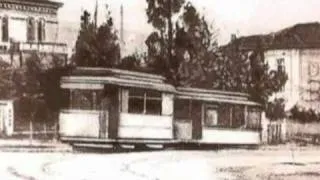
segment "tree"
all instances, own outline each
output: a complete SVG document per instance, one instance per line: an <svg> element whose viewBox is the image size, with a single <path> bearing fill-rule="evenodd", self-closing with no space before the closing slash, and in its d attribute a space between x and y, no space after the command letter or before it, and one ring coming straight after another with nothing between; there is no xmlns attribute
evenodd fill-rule
<svg viewBox="0 0 320 180"><path fill-rule="evenodd" d="M163 73L171 83L177 86L183 86L224 90L249 93L255 101L262 103L265 106L270 96L281 89L285 84L287 80L287 75L283 69L270 69L264 58L264 51L261 41L253 52L241 51L236 43L228 48L218 49L216 38L217 34L216 30L208 24L204 16L201 16L194 6L190 2L184 3L184 1L177 1L171 14L179 15L175 23L175 28L169 28L169 24L173 23L172 16L168 16L168 9L165 9L171 1L165 1L147 0L148 6L147 10L148 22L152 24L156 30L150 34L146 41L148 48L148 56L149 62L156 72ZM172 41L170 41L169 32L173 32Z"/></svg>
<svg viewBox="0 0 320 180"><path fill-rule="evenodd" d="M150 51L148 55L151 60L151 66L155 67L155 70L159 73L163 74L167 76L170 81L174 76L172 76L173 70L171 66L172 61L173 57L173 38L174 34L173 23L172 17L180 11L185 1L186 0L146 0L147 4L148 4L146 12L148 19L148 23L152 24L156 31L152 32L148 38L146 43ZM158 49L155 54L154 49Z"/></svg>
<svg viewBox="0 0 320 180"><path fill-rule="evenodd" d="M276 69L270 69L268 64L269 63L265 62L264 55L264 50L259 44L257 48L250 57L250 70L251 76L249 85L248 89L248 93L251 95L254 100L261 103L265 105L268 101L269 97L275 93L280 91L285 85L288 79L288 77L284 69L280 68Z"/></svg>
<svg viewBox="0 0 320 180"><path fill-rule="evenodd" d="M81 18L81 27L78 38L76 42L75 53L72 58L74 63L76 66L99 67L112 67L116 65L120 62L120 47L117 34L114 29L114 25L113 20L111 16L111 12L107 8L108 14L107 12L106 20L101 26L97 27L96 22L91 21L89 13L86 10Z"/></svg>
<svg viewBox="0 0 320 180"><path fill-rule="evenodd" d="M29 121L31 127L33 127L34 122L39 122L46 126L48 122L57 123L58 115L59 110L66 98L62 97L62 91L60 87L60 77L68 72L69 67L65 65L65 59L56 55L46 56L42 55L37 52L33 52L26 59L25 65L17 69L11 69L8 77L5 82L12 92L6 94L6 98L13 99L15 100L15 108L16 122L19 122L25 126ZM1 76L6 73L0 73ZM30 134L32 138L32 133L30 133Z"/></svg>
<svg viewBox="0 0 320 180"><path fill-rule="evenodd" d="M285 106L285 100L283 99L275 99L274 101L270 102L267 103L266 108L266 117L270 119L272 121L280 120L285 118L286 117Z"/></svg>
<svg viewBox="0 0 320 180"><path fill-rule="evenodd" d="M215 33L213 29L207 22L203 16L200 16L195 7L190 2L186 3L184 0L172 1L161 1L147 0L148 6L147 10L148 22L154 26L156 30L150 34L146 41L148 48L148 53L149 65L154 68L156 72L166 76L170 83L175 85L190 86L204 86L205 83L208 87L208 83L204 81L207 72L212 70L213 66L207 67L212 64L210 59L213 55L213 51L216 49L217 45L215 38ZM177 20L173 21L173 16L178 16ZM176 24L174 29L171 24ZM172 10L170 8L166 8L171 5Z"/></svg>
<svg viewBox="0 0 320 180"><path fill-rule="evenodd" d="M152 72L152 69L149 68L145 66L146 58L147 60L146 54L137 52L135 52L131 54L127 56L126 56L121 59L121 63L117 66L117 68L122 69L134 71L143 72Z"/></svg>
<svg viewBox="0 0 320 180"><path fill-rule="evenodd" d="M214 87L220 89L232 91L237 91L246 93L250 94L253 100L260 103L266 108L268 101L270 96L279 91L283 88L287 81L288 77L284 69L282 68L274 69L270 69L268 62L265 61L264 54L264 49L261 42L263 40L259 39L258 44L254 50L250 51L240 51L237 43L233 43L226 48L222 49L222 58L218 59L219 64L213 73L213 75L215 78Z"/></svg>
<svg viewBox="0 0 320 180"><path fill-rule="evenodd" d="M175 54L172 65L175 73L178 85L186 86L207 87L207 88L212 87L210 80L209 74L213 71L214 68L213 64L214 54L217 48L217 43L215 37L215 32L212 27L209 26L204 16L200 16L196 9L190 2L184 5L182 14L176 24L175 44L174 50Z"/></svg>
<svg viewBox="0 0 320 180"><path fill-rule="evenodd" d="M12 80L15 85L16 93L15 95L16 99L15 111L16 117L17 122L19 122L23 125L27 125L29 121L30 133L30 139L32 140L33 135L32 130L33 132L33 125L36 119L40 119L36 116L45 116L47 110L41 89L39 78L42 70L41 67L41 58L36 52L32 52L30 56L26 58L25 66L16 71Z"/></svg>
<svg viewBox="0 0 320 180"><path fill-rule="evenodd" d="M15 75L18 71L18 70L10 68L6 69L1 69L0 72L0 98L3 99L15 99L15 97L17 94L16 86L13 80L13 79Z"/></svg>

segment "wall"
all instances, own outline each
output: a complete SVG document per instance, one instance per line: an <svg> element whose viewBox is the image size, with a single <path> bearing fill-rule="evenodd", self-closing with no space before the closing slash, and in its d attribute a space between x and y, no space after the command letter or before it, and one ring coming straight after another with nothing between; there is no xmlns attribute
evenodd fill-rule
<svg viewBox="0 0 320 180"><path fill-rule="evenodd" d="M162 97L161 110L162 110L161 115L156 115L138 114L128 113L129 99L129 89L123 88L120 91L120 107L121 107L120 111L118 135L119 138L124 138L147 139L173 139L173 101L174 95L171 93L162 93Z"/></svg>
<svg viewBox="0 0 320 180"><path fill-rule="evenodd" d="M200 142L205 143L211 143L230 144L260 144L260 132L250 131L235 130L229 129L214 129L204 128L202 137L203 136Z"/></svg>
<svg viewBox="0 0 320 180"><path fill-rule="evenodd" d="M292 120L288 120L287 123L286 127L287 131L287 135L289 139L294 137L294 136L306 134L311 135L320 135L320 122L305 123L305 124L297 122Z"/></svg>
<svg viewBox="0 0 320 180"><path fill-rule="evenodd" d="M99 138L99 128L100 130L99 118L100 112L98 111L88 111L80 110L82 111L72 110L65 110L60 112L59 123L59 132L60 136L65 137L84 137Z"/></svg>
<svg viewBox="0 0 320 180"><path fill-rule="evenodd" d="M40 18L44 18L46 21L46 42L54 42L58 40L57 34L58 28L58 22L57 15L32 12L28 12L15 10L9 10L7 9L3 10L1 9L0 13L0 17L2 17L6 15L9 17L9 36L15 40L25 42L27 39L27 18L32 17L34 17L37 22ZM37 38L37 34L36 32L36 36Z"/></svg>
<svg viewBox="0 0 320 180"><path fill-rule="evenodd" d="M265 59L269 64L271 69L277 69L277 59L281 58L285 59L285 63L286 71L288 75L288 80L286 85L283 91L275 94L271 99L278 98L282 98L286 99L286 110L291 109L297 103L307 108L320 109L320 102L316 100L317 96L317 93L310 94L309 90L312 89L315 91L319 90L320 86L319 84L320 80L320 49L284 49L282 50L269 50L265 52ZM311 81L318 82L312 85Z"/></svg>
<svg viewBox="0 0 320 180"><path fill-rule="evenodd" d="M281 58L283 58L285 63L285 69L288 76L288 80L283 90L283 91L277 93L271 97L271 100L275 98L284 98L286 101L286 109L288 110L298 102L300 98L300 60L300 52L299 50L289 49L285 49L283 50L269 50L265 52L265 58L268 63L269 63L270 69L277 69L277 60Z"/></svg>
<svg viewBox="0 0 320 180"><path fill-rule="evenodd" d="M51 42L58 42L59 38L58 40L59 32L58 23L50 22L46 22L46 41Z"/></svg>
<svg viewBox="0 0 320 180"><path fill-rule="evenodd" d="M27 33L27 25L26 20L16 19L9 19L9 39L13 39L15 41L23 42L27 41L27 37L26 39Z"/></svg>
<svg viewBox="0 0 320 180"><path fill-rule="evenodd" d="M172 139L173 137L173 117L171 116L158 116L154 115L136 114L121 113L120 116L119 128L118 135L119 138L123 138L146 139Z"/></svg>
<svg viewBox="0 0 320 180"><path fill-rule="evenodd" d="M320 109L320 101L318 100L317 99L319 95L320 81L320 49L311 49L307 50L301 50L300 56L301 62L301 87L301 95L300 93L301 99L301 104L302 104L308 108L312 108L316 110ZM314 92L310 92L310 90L312 91Z"/></svg>

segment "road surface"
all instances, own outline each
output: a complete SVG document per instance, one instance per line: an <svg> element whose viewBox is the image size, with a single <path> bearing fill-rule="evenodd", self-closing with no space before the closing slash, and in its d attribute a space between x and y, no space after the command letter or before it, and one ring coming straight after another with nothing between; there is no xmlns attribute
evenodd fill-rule
<svg viewBox="0 0 320 180"><path fill-rule="evenodd" d="M286 150L279 150L275 151L267 150L235 150L213 151L165 151L115 154L75 153L18 153L0 152L0 179L15 180L55 180L64 179L68 180L72 179L77 180L118 179L139 180L157 180L178 179L191 180L200 179L204 180L208 179L212 180L217 179L279 179L300 179L304 178L309 179L319 179L320 175L318 171L320 167L320 161L319 150L310 150L300 151L296 150L293 152Z"/></svg>

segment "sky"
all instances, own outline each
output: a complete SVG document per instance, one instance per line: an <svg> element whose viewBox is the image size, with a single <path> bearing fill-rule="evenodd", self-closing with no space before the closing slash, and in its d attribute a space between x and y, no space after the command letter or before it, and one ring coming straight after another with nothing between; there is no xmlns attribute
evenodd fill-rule
<svg viewBox="0 0 320 180"><path fill-rule="evenodd" d="M226 44L230 39L231 34L235 34L238 36L243 36L253 34L257 34L273 32L293 25L299 23L312 22L316 22L320 21L320 13L319 9L320 5L320 0L234 0L190 0L205 17L210 24L213 24L219 33L218 40L219 44ZM152 30L151 26L147 24L147 18L145 14L146 4L146 0L97 0L99 5L99 21L103 20L105 12L105 4L108 4L115 20L116 27L119 28L120 6L122 3L124 7L124 28L126 32L125 34L129 42L138 44L139 38L145 37ZM59 14L60 21L78 25L81 13L83 9L86 9L93 12L95 6L96 0L55 0L65 3ZM140 34L137 39L136 34Z"/></svg>

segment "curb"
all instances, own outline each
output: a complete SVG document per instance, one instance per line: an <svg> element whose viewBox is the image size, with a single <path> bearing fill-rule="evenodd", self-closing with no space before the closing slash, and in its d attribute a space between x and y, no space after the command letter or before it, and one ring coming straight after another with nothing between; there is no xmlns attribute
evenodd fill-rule
<svg viewBox="0 0 320 180"><path fill-rule="evenodd" d="M9 146L0 146L0 152L19 152L36 153L69 153L73 152L73 151L72 147L63 147L45 146L13 146L7 145Z"/></svg>

